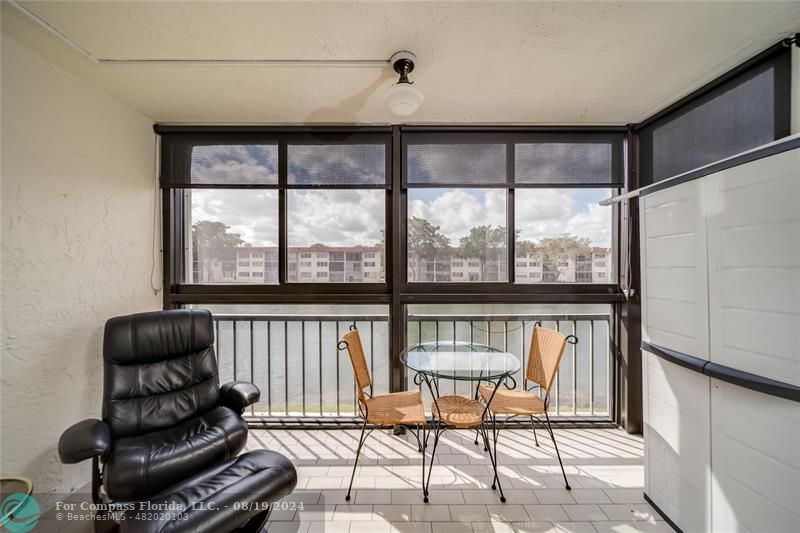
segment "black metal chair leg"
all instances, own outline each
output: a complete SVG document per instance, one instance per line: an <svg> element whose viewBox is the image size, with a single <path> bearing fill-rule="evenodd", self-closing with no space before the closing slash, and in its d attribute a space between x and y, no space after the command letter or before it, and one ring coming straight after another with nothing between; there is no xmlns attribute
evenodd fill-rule
<svg viewBox="0 0 800 533"><path fill-rule="evenodd" d="M430 480L432 471L433 463L440 435L441 422L437 420L437 425L435 430L434 439L431 455L431 459L428 471L427 482L423 477L423 499L424 503L428 503L429 499L428 497L429 491Z"/></svg>
<svg viewBox="0 0 800 533"><path fill-rule="evenodd" d="M535 447L539 447L538 439L537 435L533 416L530 417L531 423L531 425L535 440Z"/></svg>
<svg viewBox="0 0 800 533"><path fill-rule="evenodd" d="M506 503L506 497L503 493L503 487L500 483L500 477L497 473L497 442L498 436L500 432L497 428L497 419L492 415L492 438L494 441L494 450L489 452L490 457L494 453L494 479L497 484L497 489L500 494L500 503Z"/></svg>
<svg viewBox="0 0 800 533"><path fill-rule="evenodd" d="M357 467L361 449L366 439L365 434L366 427L367 423L365 419L363 426L362 427L361 434L359 439L359 443L356 451L356 455L349 485L347 494L345 498L346 501L349 501L351 496L351 491L354 478Z"/></svg>
<svg viewBox="0 0 800 533"><path fill-rule="evenodd" d="M553 431L551 425L547 411L545 411L545 415L548 427L548 432L549 432L554 445L557 456L562 472L563 477L565 482L566 490L572 490L568 482L567 478L563 464Z"/></svg>
<svg viewBox="0 0 800 533"><path fill-rule="evenodd" d="M478 445L479 431L478 427L477 429L476 427L476 433L474 441L475 446L476 445Z"/></svg>

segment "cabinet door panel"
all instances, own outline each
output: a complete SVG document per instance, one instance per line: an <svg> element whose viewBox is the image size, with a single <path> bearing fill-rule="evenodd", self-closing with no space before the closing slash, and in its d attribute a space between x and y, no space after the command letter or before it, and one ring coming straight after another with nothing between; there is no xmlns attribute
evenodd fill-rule
<svg viewBox="0 0 800 533"><path fill-rule="evenodd" d="M645 196L641 213L642 257L642 316L643 338L649 342L702 358L708 358L707 267L705 245L705 222L703 214L702 180L695 180Z"/></svg>
<svg viewBox="0 0 800 533"><path fill-rule="evenodd" d="M800 148L751 162L707 176L704 190L708 247L710 320L710 360L741 370L800 386L800 247Z"/></svg>

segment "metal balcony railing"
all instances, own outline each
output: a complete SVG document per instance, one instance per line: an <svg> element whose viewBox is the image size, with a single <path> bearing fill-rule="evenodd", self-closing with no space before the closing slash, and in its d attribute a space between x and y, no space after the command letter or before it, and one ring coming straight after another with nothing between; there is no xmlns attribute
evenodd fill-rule
<svg viewBox="0 0 800 533"><path fill-rule="evenodd" d="M261 401L250 409L248 416L261 418L278 417L353 417L356 413L355 386L349 360L335 345L354 321L359 329L374 382L374 394L389 392L390 359L389 354L389 324L387 315L332 315L214 314L215 342L221 383L235 379L252 381L262 389ZM552 414L607 418L609 411L611 365L608 315L438 315L410 315L407 319L407 344L412 345L437 339L480 342L514 354L520 358L523 370L515 378L519 387L526 386L524 374L533 323L540 320L544 325L578 337L579 345L567 347L552 395ZM474 393L467 383L452 383L454 393L468 395ZM424 404L431 405L427 397Z"/></svg>

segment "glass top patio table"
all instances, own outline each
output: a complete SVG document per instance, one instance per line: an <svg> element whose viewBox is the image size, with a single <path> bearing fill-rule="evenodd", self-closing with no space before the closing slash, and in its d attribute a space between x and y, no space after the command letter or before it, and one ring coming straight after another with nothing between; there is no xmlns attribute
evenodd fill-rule
<svg viewBox="0 0 800 533"><path fill-rule="evenodd" d="M411 370L436 378L467 381L493 381L513 374L519 371L521 365L519 359L514 355L483 344L459 341L433 341L419 344L411 347L400 354L401 362Z"/></svg>

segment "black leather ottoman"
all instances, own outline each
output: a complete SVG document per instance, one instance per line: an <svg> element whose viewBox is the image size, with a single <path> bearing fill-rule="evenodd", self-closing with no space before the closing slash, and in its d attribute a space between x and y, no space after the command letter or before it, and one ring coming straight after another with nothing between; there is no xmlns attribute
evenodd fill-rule
<svg viewBox="0 0 800 533"><path fill-rule="evenodd" d="M279 453L263 450L259 450L243 454L216 467L195 475L149 499L136 503L135 509L125 511L124 518L120 523L120 531L124 533L150 533L260 531L269 516L272 504L291 493L297 483L297 473L291 462Z"/></svg>

